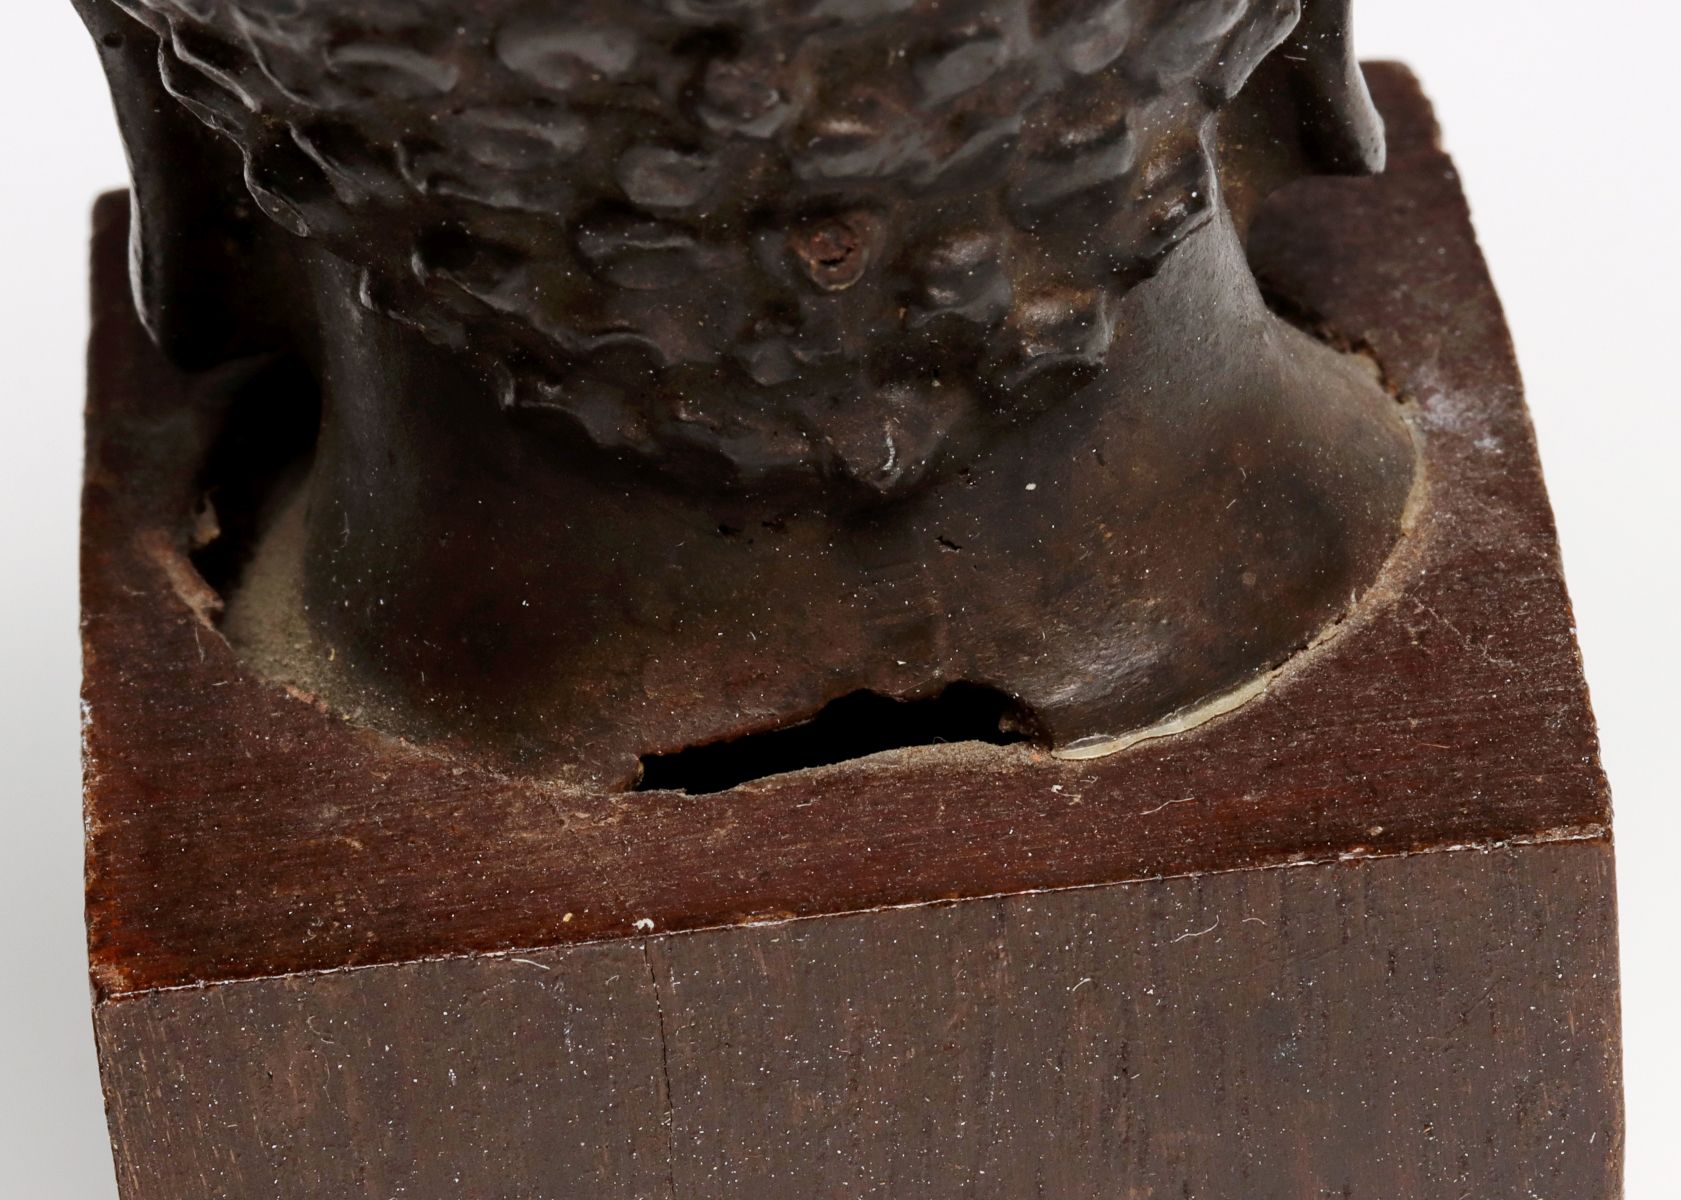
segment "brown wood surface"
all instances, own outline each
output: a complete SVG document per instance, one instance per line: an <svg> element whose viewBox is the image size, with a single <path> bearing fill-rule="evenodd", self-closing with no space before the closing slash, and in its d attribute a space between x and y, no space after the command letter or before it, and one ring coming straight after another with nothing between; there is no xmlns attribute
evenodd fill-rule
<svg viewBox="0 0 1681 1200"><path fill-rule="evenodd" d="M186 559L195 465L213 429L218 380L172 371L144 338L127 298L121 198L98 209L84 554L89 945L97 996L438 956L634 937L642 920L661 932L930 901L1458 845L1604 838L1609 809L1548 510L1511 350L1451 166L1438 147L1428 106L1403 70L1380 66L1372 77L1391 131L1391 169L1379 179L1317 181L1282 197L1256 238L1257 269L1291 307L1378 356L1391 384L1416 407L1429 490L1416 526L1386 578L1337 638L1290 669L1265 698L1201 728L1092 763L1060 763L1018 748L930 748L759 782L723 794L584 794L493 774L349 725L246 670L205 616L213 601Z"/></svg>
<svg viewBox="0 0 1681 1200"><path fill-rule="evenodd" d="M1273 1200L1607 1200L1619 1194L1615 949L1608 844L1579 842L1243 871L730 929L150 993L103 1005L98 1018L126 1200L383 1198L811 1200L815 1198Z"/></svg>

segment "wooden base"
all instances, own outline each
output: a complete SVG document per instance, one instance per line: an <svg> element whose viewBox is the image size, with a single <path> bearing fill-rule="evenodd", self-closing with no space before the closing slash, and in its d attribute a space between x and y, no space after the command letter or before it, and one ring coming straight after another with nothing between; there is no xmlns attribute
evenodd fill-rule
<svg viewBox="0 0 1681 1200"><path fill-rule="evenodd" d="M98 1023L128 1197L788 1197L1206 1197L1218 1200L1560 1196L1586 1200L1619 1194L1615 960L1609 848L1600 841L1222 873L493 956L467 957L162 992L102 1008Z"/></svg>
<svg viewBox="0 0 1681 1200"><path fill-rule="evenodd" d="M1566 1197L1618 1196L1621 1144L1610 813L1541 480L1504 327L1426 104L1403 70L1380 66L1372 82L1391 129L1391 170L1378 180L1316 180L1279 197L1255 234L1256 268L1289 313L1374 356L1418 426L1426 489L1407 542L1357 616L1236 713L1097 762L1064 763L1012 748L932 747L752 783L718 795L590 795L500 776L354 727L250 673L214 630L215 599L188 559L198 466L236 390L230 375L182 376L146 342L127 300L120 202L98 209L84 557L90 948L96 1023L121 1186L127 1200L266 1197L986 1197Z"/></svg>

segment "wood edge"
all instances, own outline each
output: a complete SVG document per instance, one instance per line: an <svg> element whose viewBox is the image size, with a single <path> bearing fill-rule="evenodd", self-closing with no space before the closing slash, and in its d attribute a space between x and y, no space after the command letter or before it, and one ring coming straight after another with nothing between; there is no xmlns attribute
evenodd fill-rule
<svg viewBox="0 0 1681 1200"><path fill-rule="evenodd" d="M1572 846L1599 846L1613 852L1615 839L1609 826L1591 826L1481 842L1445 844L1416 849L1341 853L1335 855L1139 877L1061 887L1019 889L971 896L862 907L752 921L714 923L659 932L635 932L482 951L463 951L341 966L229 977L224 979L131 988L115 985L96 990L93 1007L95 1017L120 1005L168 994L200 992L285 980L301 980L436 963L507 960L529 954L625 944L649 947L675 940L742 929L764 929L863 917L874 913L945 909L1009 899L1146 886L1166 881L1284 870L1330 868L1453 854L1484 855L1505 851ZM1615 887L1606 894L1615 921Z"/></svg>

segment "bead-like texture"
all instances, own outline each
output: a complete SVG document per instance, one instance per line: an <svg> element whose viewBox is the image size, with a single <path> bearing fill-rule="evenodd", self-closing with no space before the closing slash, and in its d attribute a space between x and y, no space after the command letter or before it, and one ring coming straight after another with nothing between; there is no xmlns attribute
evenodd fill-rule
<svg viewBox="0 0 1681 1200"><path fill-rule="evenodd" d="M972 444L1098 375L1111 341L1112 297L1141 279L1214 210L1216 185L1207 144L1212 115L1298 20L1298 0L631 0L615 6L386 0L118 0L159 34L165 87L242 151L252 198L285 229L319 241L366 272L365 302L495 366L508 408L558 412L596 443L723 486L838 478L893 494L949 463L954 432Z"/></svg>

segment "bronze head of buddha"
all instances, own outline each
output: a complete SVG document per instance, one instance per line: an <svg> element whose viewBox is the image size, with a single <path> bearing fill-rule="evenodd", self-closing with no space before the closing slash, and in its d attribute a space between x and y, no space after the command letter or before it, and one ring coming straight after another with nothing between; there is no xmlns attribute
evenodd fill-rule
<svg viewBox="0 0 1681 1200"><path fill-rule="evenodd" d="M644 758L803 722L842 696L924 699L963 685L1001 698L993 720L1065 754L1111 750L1130 732L1244 689L1332 624L1372 580L1398 538L1415 468L1402 413L1366 367L1269 312L1243 257L1243 239L1262 199L1296 177L1380 169L1383 137L1351 51L1344 0L77 0L102 41L135 172L137 295L150 329L179 362L197 367L264 355L300 362L318 398L318 437L296 481L274 504L229 602L225 631L260 667L385 730L593 787L628 787Z"/></svg>

